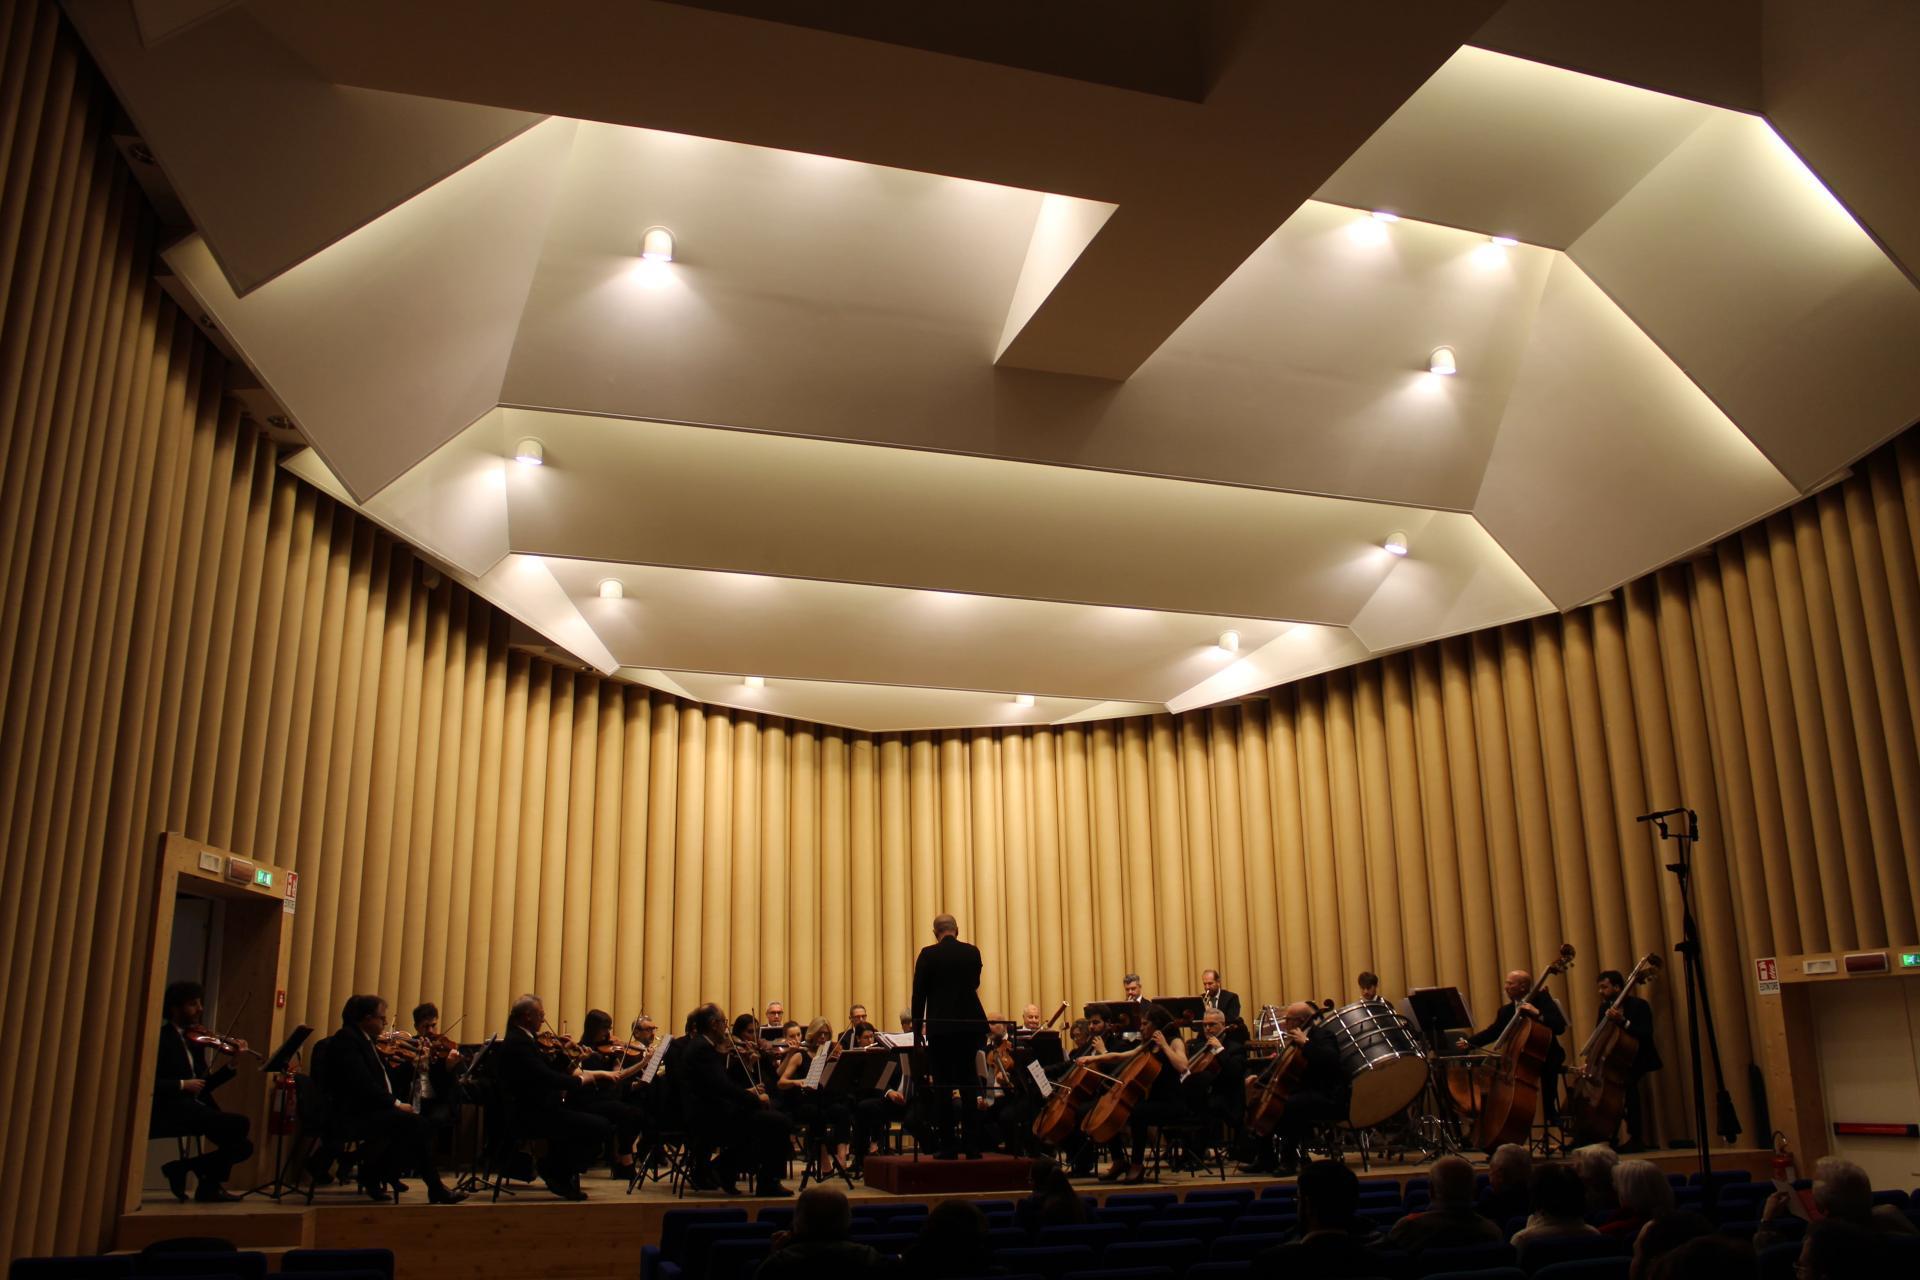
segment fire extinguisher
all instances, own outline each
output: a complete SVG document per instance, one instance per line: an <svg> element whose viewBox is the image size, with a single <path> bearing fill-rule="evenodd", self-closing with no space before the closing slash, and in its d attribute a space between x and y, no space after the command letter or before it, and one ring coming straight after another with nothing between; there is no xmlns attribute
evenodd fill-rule
<svg viewBox="0 0 1920 1280"><path fill-rule="evenodd" d="M1798 1175L1794 1157L1788 1145L1787 1137L1783 1131L1775 1130L1772 1136L1773 1146L1771 1161L1771 1173L1773 1181L1790 1186L1797 1180Z"/></svg>
<svg viewBox="0 0 1920 1280"><path fill-rule="evenodd" d="M267 1122L269 1134L275 1136L293 1136L297 1129L297 1087L295 1074L291 1068L275 1077L269 1097Z"/></svg>

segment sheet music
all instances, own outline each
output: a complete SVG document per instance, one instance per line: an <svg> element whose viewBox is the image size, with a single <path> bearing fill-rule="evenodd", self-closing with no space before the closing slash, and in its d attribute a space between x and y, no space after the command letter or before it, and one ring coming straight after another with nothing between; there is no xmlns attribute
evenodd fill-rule
<svg viewBox="0 0 1920 1280"><path fill-rule="evenodd" d="M810 1089L817 1089L824 1078L829 1061L829 1056L824 1048L813 1056L804 1080L804 1087Z"/></svg>
<svg viewBox="0 0 1920 1280"><path fill-rule="evenodd" d="M878 1039L883 1043L896 1050L907 1050L914 1047L914 1035L911 1031L894 1033L886 1032L878 1032Z"/></svg>
<svg viewBox="0 0 1920 1280"><path fill-rule="evenodd" d="M657 1039L652 1053L640 1077L642 1083L652 1083L659 1069L667 1047L674 1037L669 1033L661 1033Z"/></svg>
<svg viewBox="0 0 1920 1280"><path fill-rule="evenodd" d="M1052 1083L1039 1063L1030 1061L1027 1065L1027 1069L1037 1086L1043 1099L1051 1096L1053 1089Z"/></svg>

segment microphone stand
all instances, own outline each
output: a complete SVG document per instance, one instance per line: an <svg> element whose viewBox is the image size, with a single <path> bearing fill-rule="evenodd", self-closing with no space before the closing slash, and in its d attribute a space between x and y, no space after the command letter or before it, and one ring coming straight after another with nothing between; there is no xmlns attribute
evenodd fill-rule
<svg viewBox="0 0 1920 1280"><path fill-rule="evenodd" d="M1714 1058L1720 1134L1730 1143L1742 1131L1730 1094L1725 1086L1709 998L1702 970L1701 944L1692 902L1692 851L1699 838L1698 814L1690 808L1675 808L1637 816L1636 822L1652 822L1661 841L1677 841L1678 859L1664 868L1676 876L1681 906L1682 941L1673 948L1681 954L1686 977L1694 1123L1704 1206L1710 1216L1718 1199L1712 1174L1701 1034L1704 1026L1708 1047Z"/></svg>

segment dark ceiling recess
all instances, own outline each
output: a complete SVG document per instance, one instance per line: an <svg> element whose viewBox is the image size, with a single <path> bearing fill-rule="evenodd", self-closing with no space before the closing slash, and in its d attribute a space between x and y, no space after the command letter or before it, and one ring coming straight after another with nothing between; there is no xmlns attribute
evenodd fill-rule
<svg viewBox="0 0 1920 1280"><path fill-rule="evenodd" d="M818 0L668 0L690 7L759 19L1189 101L1205 99L1221 54L1247 11L1247 0Z"/></svg>

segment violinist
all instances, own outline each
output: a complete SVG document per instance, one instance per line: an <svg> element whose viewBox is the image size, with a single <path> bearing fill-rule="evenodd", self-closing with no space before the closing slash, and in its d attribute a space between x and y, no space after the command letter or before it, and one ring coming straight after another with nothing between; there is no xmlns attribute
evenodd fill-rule
<svg viewBox="0 0 1920 1280"><path fill-rule="evenodd" d="M727 1068L729 1078L747 1088L763 1088L768 1072L766 1063L767 1045L759 1036L760 1024L751 1012L738 1015L732 1025L732 1043Z"/></svg>
<svg viewBox="0 0 1920 1280"><path fill-rule="evenodd" d="M581 1044L589 1051L580 1063L586 1069L605 1073L604 1077L566 1095L569 1108L602 1118L612 1126L614 1134L609 1172L611 1177L632 1179L634 1148L646 1120L644 1110L633 1102L629 1086L633 1074L643 1067L647 1049L636 1040L623 1044L612 1037L612 1016L600 1009L590 1009L585 1016Z"/></svg>
<svg viewBox="0 0 1920 1280"><path fill-rule="evenodd" d="M162 1169L174 1198L185 1202L187 1174L192 1173L198 1181L194 1198L203 1204L236 1200L223 1186L233 1167L253 1153L247 1116L221 1111L212 1092L236 1074L230 1062L209 1074L207 1063L208 1041L219 1041L199 1025L204 1014L204 990L198 982L176 981L165 988L149 1136L154 1138L199 1136L210 1149L195 1157L167 1162ZM223 1046L232 1053L248 1051L245 1040L228 1040Z"/></svg>
<svg viewBox="0 0 1920 1280"><path fill-rule="evenodd" d="M1288 1046L1304 1055L1304 1073L1299 1083L1289 1090L1278 1128L1278 1169L1282 1176L1294 1176L1305 1144L1314 1131L1346 1120L1350 1102L1350 1082L1340 1063L1339 1046L1332 1032L1316 1020L1317 1010L1308 1002L1297 1002L1286 1007L1281 1016L1283 1051L1262 1073L1245 1077L1248 1086L1260 1084L1286 1061ZM1263 1150L1249 1171L1272 1171L1275 1152L1265 1143Z"/></svg>
<svg viewBox="0 0 1920 1280"><path fill-rule="evenodd" d="M790 1127L782 1116L771 1109L765 1089L744 1087L729 1077L726 1066L728 1027L725 1012L708 1002L687 1016L687 1033L684 1050L674 1066L690 1151L695 1161L695 1185L716 1186L733 1195L740 1172L752 1170L756 1196L786 1196L780 1181L790 1149Z"/></svg>
<svg viewBox="0 0 1920 1280"><path fill-rule="evenodd" d="M1016 1076L1009 1020L997 1013L988 1020L988 1038L984 1053L984 1085L975 1104L980 1112L989 1136L988 1146L1016 1148L1019 1142L1016 1127L1031 1123L1031 1114L1023 1117L1016 1114L1018 1080Z"/></svg>
<svg viewBox="0 0 1920 1280"><path fill-rule="evenodd" d="M546 1017L543 1001L535 994L520 996L511 1007L507 1030L496 1048L496 1065L503 1088L513 1103L516 1121L523 1133L546 1140L546 1152L536 1168L549 1189L562 1199L582 1201L588 1198L579 1185L579 1174L591 1165L608 1138L612 1124L598 1115L565 1106L565 1098L609 1076L606 1072L576 1066L569 1060L554 1061L540 1042L539 1034Z"/></svg>
<svg viewBox="0 0 1920 1280"><path fill-rule="evenodd" d="M1142 1007L1140 1048L1136 1052L1155 1056L1162 1060L1145 1096L1132 1106L1127 1118L1130 1131L1130 1168L1117 1161L1099 1179L1103 1182L1123 1181L1129 1184L1138 1184L1146 1180L1144 1155L1149 1130L1154 1126L1175 1123L1188 1115L1182 1098L1181 1077L1187 1071L1189 1060L1183 1042L1172 1026L1174 1017L1162 1005L1147 1003Z"/></svg>
<svg viewBox="0 0 1920 1280"><path fill-rule="evenodd" d="M826 1018L816 1018L808 1025L802 1046L788 1054L782 1063L776 1083L776 1096L780 1107L794 1125L806 1129L810 1146L834 1145L837 1160L844 1166L849 1160L848 1142L852 1119L848 1106L842 1101L822 1097L817 1089L806 1082L814 1060L818 1055L836 1056L841 1050Z"/></svg>
<svg viewBox="0 0 1920 1280"><path fill-rule="evenodd" d="M437 1133L450 1127L457 1113L459 1094L458 1071L465 1060L456 1043L440 1033L440 1015L436 1004L425 1002L412 1009L414 1052L400 1065L388 1064L398 1094L412 1101L429 1130Z"/></svg>
<svg viewBox="0 0 1920 1280"><path fill-rule="evenodd" d="M398 1176L411 1167L426 1181L431 1204L453 1204L465 1198L464 1193L448 1189L435 1166L427 1129L418 1111L397 1089L377 1047L388 1025L387 1003L377 995L361 994L350 997L343 1007L341 1028L328 1041L324 1082L329 1094L329 1111L335 1136L362 1142L359 1178L361 1191L376 1202L388 1202L403 1189Z"/></svg>
<svg viewBox="0 0 1920 1280"><path fill-rule="evenodd" d="M1610 1018L1637 1040L1638 1048L1626 1076L1624 1116L1627 1142L1618 1149L1625 1154L1644 1150L1641 1084L1645 1075L1660 1069L1662 1062L1654 1041L1655 1031L1652 1009L1648 1001L1636 995L1621 996L1625 988L1625 977L1617 970L1609 969L1598 975L1596 984L1601 1008L1595 1025ZM1612 1007L1617 999L1620 1007Z"/></svg>
<svg viewBox="0 0 1920 1280"><path fill-rule="evenodd" d="M916 1095L909 1054L898 1051L893 1075L885 1081L883 1087L856 1101L854 1108L854 1152L856 1173L864 1164L865 1158L885 1136L891 1124L898 1121L911 1127L910 1116ZM856 1027L856 1047L868 1047L860 1042L870 1035L872 1045L878 1045L877 1030L862 1023Z"/></svg>
<svg viewBox="0 0 1920 1280"><path fill-rule="evenodd" d="M1541 1075L1540 1090L1545 1122L1550 1128L1558 1123L1558 1086L1566 1055L1560 1037L1567 1031L1568 1021L1544 984L1532 1001L1527 1000L1534 981L1527 970L1515 970L1506 975L1504 987L1507 1001L1486 1028L1458 1042L1456 1048L1481 1047L1498 1041L1514 1016L1540 1020L1552 1033Z"/></svg>

